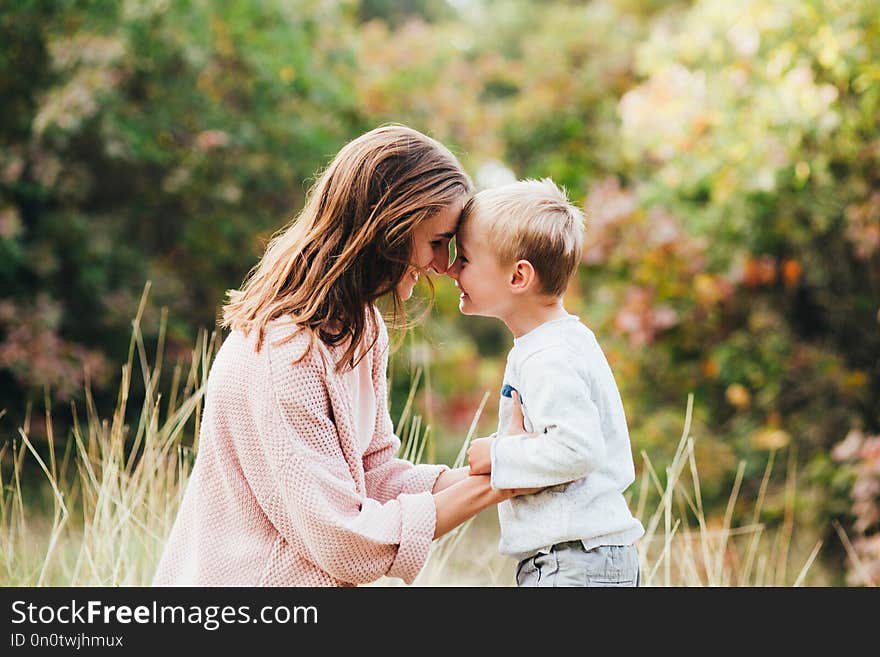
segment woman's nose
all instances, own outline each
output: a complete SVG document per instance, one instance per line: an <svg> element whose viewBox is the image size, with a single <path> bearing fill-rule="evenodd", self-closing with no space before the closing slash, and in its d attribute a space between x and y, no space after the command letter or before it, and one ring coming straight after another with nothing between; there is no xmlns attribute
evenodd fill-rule
<svg viewBox="0 0 880 657"><path fill-rule="evenodd" d="M459 272L459 260L457 257L447 268L445 274L457 281Z"/></svg>
<svg viewBox="0 0 880 657"><path fill-rule="evenodd" d="M450 267L447 256L445 259L441 257L435 257L430 266L438 274L445 274Z"/></svg>

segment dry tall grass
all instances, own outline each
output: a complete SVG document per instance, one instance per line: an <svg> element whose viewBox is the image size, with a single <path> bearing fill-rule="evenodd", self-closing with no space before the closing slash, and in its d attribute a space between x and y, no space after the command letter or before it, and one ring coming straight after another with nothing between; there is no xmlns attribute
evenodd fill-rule
<svg viewBox="0 0 880 657"><path fill-rule="evenodd" d="M784 525L770 536L760 519L762 506L772 470L775 454L771 453L749 524L733 526L732 520L745 463L741 464L721 523L709 522L703 510L699 477L694 452L694 439L689 433L693 399L691 395L688 399L684 428L674 457L665 470L666 478L663 484L646 452L641 452L644 465L640 497L634 510L645 526L646 534L638 543L641 567L641 586L721 586L725 587L802 586L821 548L821 542L816 542L803 562L798 564L791 552L791 540L794 527L795 477L791 465L787 476ZM497 523L479 516L434 543L431 558L415 583L422 586L471 585L513 586L515 561L497 553L498 534ZM454 465L463 465L467 446L479 415L479 410ZM384 585L397 582L383 580Z"/></svg>
<svg viewBox="0 0 880 657"><path fill-rule="evenodd" d="M149 365L141 331L141 322L149 289L147 285L134 321L128 359L123 367L117 404L111 421L102 419L86 386L86 424L80 424L76 407L72 408L74 424L59 465L55 458L55 444L47 395L46 424L49 464L40 454L29 437L29 420L2 449L12 458L11 482L3 484L0 506L0 549L2 553L0 584L16 586L109 586L148 585L174 516L192 464L193 448L183 446L185 429L197 436L205 384L216 344L215 336L200 333L187 372L180 363L175 367L167 400L158 389L161 374L166 318L163 312L154 366ZM21 475L27 455L42 470L51 493L51 511L47 514L35 499L24 500ZM136 357L146 394L134 430L125 421Z"/></svg>
<svg viewBox="0 0 880 657"><path fill-rule="evenodd" d="M149 363L140 328L149 285L134 320L128 359L122 370L118 401L112 419L103 420L86 388L85 424L79 424L77 408L72 409L75 424L58 463L48 398L46 402L47 458L43 457L30 438L29 420L0 451L2 499L0 503L0 586L115 586L148 585L187 481L197 444L188 447L197 432L206 380L218 342L216 335L200 334L188 368L177 363L167 399L158 391L162 367L165 321L163 312L154 364ZM760 517L774 458L771 454L749 524L734 526L732 520L744 467L742 463L722 522L713 524L704 513L690 427L692 399L688 399L684 427L674 458L665 468L665 481L644 452L639 500L631 501L647 532L639 543L643 586L798 586L806 583L822 543L815 543L806 558L795 561L791 549L795 493L793 469L788 470L783 528L770 537ZM422 586L513 586L513 561L497 553L497 520L491 508L434 543L430 559L415 583ZM403 442L401 456L420 462L431 431L413 411L413 398L420 379L417 372L397 428ZM136 365L146 392L136 428L124 423ZM47 510L31 486L22 485L24 467L40 467L49 497ZM467 446L489 394L484 397L453 466L463 465ZM400 580L382 579L377 585L399 585Z"/></svg>

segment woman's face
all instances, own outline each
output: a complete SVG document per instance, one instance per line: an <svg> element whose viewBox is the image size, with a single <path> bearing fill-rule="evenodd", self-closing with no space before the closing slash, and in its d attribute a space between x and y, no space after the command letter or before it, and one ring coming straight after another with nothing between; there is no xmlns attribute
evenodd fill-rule
<svg viewBox="0 0 880 657"><path fill-rule="evenodd" d="M464 202L464 196L462 198L421 222L414 228L412 236L413 240L410 265L397 287L398 296L404 300L410 298L421 271L430 269L439 274L445 273L449 266L449 242L455 234L459 218Z"/></svg>

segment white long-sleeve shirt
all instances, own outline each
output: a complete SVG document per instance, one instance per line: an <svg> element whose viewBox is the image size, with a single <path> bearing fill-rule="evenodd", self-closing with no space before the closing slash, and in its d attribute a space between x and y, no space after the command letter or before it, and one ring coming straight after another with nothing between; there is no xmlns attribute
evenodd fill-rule
<svg viewBox="0 0 880 657"><path fill-rule="evenodd" d="M508 355L499 409L498 431L491 444L492 486L499 489L550 486L537 494L515 497L498 505L501 533L499 552L522 559L559 542L581 540L587 550L600 545L629 545L645 533L641 522L632 515L623 494L635 477L631 446L622 402L611 368L592 331L573 315L547 322L516 339ZM523 405L526 431L540 436L505 435L512 411L511 387L519 392Z"/></svg>

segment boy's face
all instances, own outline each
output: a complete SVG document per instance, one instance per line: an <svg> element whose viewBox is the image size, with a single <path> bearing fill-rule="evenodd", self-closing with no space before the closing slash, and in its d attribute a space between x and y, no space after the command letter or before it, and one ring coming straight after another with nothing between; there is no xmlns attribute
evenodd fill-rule
<svg viewBox="0 0 880 657"><path fill-rule="evenodd" d="M454 279L460 291L459 308L462 314L504 318L513 298L508 285L510 274L509 268L502 266L490 250L478 216L472 216L459 230L456 235L456 258L446 273Z"/></svg>

